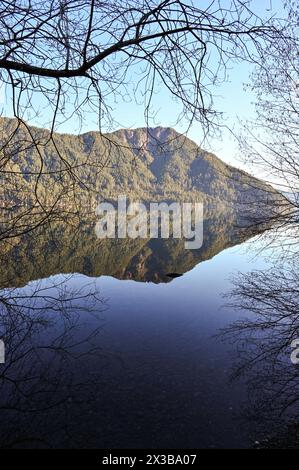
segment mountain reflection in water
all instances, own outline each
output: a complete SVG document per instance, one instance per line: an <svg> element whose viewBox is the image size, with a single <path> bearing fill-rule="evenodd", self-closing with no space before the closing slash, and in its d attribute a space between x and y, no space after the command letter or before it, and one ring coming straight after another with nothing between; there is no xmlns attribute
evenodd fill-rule
<svg viewBox="0 0 299 470"><path fill-rule="evenodd" d="M235 351L214 338L217 332L236 318L235 312L221 310L223 302L221 295L230 285L227 279L232 269L252 267L242 248L232 248L255 235L252 231L240 229L237 218L216 214L204 222L204 244L200 250L184 250L184 240L96 240L93 223L81 223L79 227L56 225L38 234L30 234L15 243L3 244L1 250L1 264L0 333L6 345L6 363L0 367L0 447L164 448L239 447L251 445L252 433L251 424L238 426L238 416L246 398L246 388L242 382L230 384L229 375ZM169 273L184 274L170 277Z"/></svg>
<svg viewBox="0 0 299 470"><path fill-rule="evenodd" d="M118 279L131 279L135 281L161 283L170 282L172 277L168 273L177 273L182 274L190 270L199 263L213 257L225 249L241 243L255 234L257 230L244 229L244 221L238 220L235 214L228 214L213 212L204 222L204 234L202 248L194 250L185 250L184 239L97 239L94 228L96 224L94 220L82 222L77 225L53 224L15 240L0 244L0 256L2 268L0 278L0 286L5 287L11 286L16 287L26 285L29 281L44 278L61 273L79 273L92 277L98 277L104 275L112 276Z"/></svg>

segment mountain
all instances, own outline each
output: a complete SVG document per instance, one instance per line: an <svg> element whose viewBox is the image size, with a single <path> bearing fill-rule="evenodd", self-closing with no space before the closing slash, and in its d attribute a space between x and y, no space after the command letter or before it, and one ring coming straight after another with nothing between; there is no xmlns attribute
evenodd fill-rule
<svg viewBox="0 0 299 470"><path fill-rule="evenodd" d="M52 137L48 130L30 127L13 119L0 118L0 145L4 147L1 170L1 196L8 208L15 210L25 204L34 205L37 198L43 206L51 205L59 194L59 204L70 205L75 201L86 204L99 200L116 199L119 194L125 194L132 200L155 201L163 200L188 201L203 201L205 205L232 206L236 209L246 208L252 210L253 203L260 211L262 205L268 206L270 202L286 202L285 198L272 187L242 171L226 164L213 154L202 149L191 140L170 128L143 128L131 130L120 130L107 134L92 132L76 135L54 133Z"/></svg>
<svg viewBox="0 0 299 470"><path fill-rule="evenodd" d="M289 204L283 196L270 186L246 173L226 164L214 155L198 147L194 142L170 128L144 128L132 130L121 130L108 134L89 132L81 135L53 134L46 130L27 126L12 119L0 118L0 144L2 148L0 179L1 210L0 229L0 257L2 269L0 284L4 287L24 285L31 280L46 277L53 274L78 272L94 277L104 274L123 279L133 279L143 281L170 282L169 272L181 274L191 269L199 262L210 258L223 249L245 240L253 234L251 229L241 230L239 226L244 226L244 212L263 214L265 208L270 213L273 207ZM94 229L96 222L95 207L99 200L116 200L122 193L132 200L153 201L195 201L204 203L205 215L203 247L199 250L185 250L184 240L149 240L145 239L97 240ZM266 222L256 230L269 228Z"/></svg>

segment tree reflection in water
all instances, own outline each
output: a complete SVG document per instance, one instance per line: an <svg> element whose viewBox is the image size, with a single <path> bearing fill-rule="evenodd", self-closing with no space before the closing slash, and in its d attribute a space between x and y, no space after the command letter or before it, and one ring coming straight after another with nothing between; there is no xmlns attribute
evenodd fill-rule
<svg viewBox="0 0 299 470"><path fill-rule="evenodd" d="M11 289L1 291L0 306L0 334L6 346L6 360L0 371L0 406L1 414L0 437L1 447L50 447L62 441L66 447L84 439L84 424L75 427L83 432L75 434L71 431L75 423L86 423L92 412L92 407L101 371L89 370L86 365L99 358L104 359L97 340L102 327L102 313L105 308L105 303L95 290L91 283L77 289L70 287L70 276L51 281L32 283L25 290ZM87 320L93 317L93 322Z"/></svg>
<svg viewBox="0 0 299 470"><path fill-rule="evenodd" d="M298 261L289 259L264 271L255 271L245 274L238 274L234 279L234 286L229 295L230 299L230 307L249 312L246 318L238 320L222 331L221 336L233 342L237 349L238 358L234 364L232 378L244 378L248 385L248 395L244 414L247 419L254 420L258 430L266 437L261 446L280 447L299 447L299 370L298 365L294 365L291 360L291 344L293 340L299 338L299 282Z"/></svg>

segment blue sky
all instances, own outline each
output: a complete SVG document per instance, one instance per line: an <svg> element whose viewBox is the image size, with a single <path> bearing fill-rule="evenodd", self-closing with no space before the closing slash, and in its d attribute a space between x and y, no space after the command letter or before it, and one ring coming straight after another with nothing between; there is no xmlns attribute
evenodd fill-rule
<svg viewBox="0 0 299 470"><path fill-rule="evenodd" d="M213 90L213 98L216 110L222 112L225 124L232 129L237 125L238 119L247 119L254 116L254 95L248 90L244 91L244 84L250 83L250 75L254 69L248 64L240 63L234 65L228 74L228 82ZM155 95L154 104L157 115L151 125L157 125L173 127L180 132L185 132L189 122L184 121L178 126L175 121L179 111L179 106L163 88ZM141 105L121 99L116 102L109 103L113 109L113 114L115 118L114 129L126 127L134 128L145 126L144 109ZM215 153L226 162L245 169L239 157L238 145L228 131L223 131L222 138L214 138L203 144L207 149ZM268 17L275 14L283 17L283 0L253 0L250 7L262 17ZM2 88L0 110L2 105L2 114L7 116L11 115L11 99L9 91ZM97 130L97 118L96 113L86 115L81 131ZM200 124L195 122L189 131L188 136L199 144L202 144L202 133ZM76 133L79 129L75 120L71 120L58 128L59 132ZM42 126L45 124L49 110L41 104L41 114L39 119L32 123ZM41 98L35 97L36 102Z"/></svg>

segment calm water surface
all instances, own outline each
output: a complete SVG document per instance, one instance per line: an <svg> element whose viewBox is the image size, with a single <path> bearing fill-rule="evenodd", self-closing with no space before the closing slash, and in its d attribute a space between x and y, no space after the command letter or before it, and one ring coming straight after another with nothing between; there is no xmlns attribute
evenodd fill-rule
<svg viewBox="0 0 299 470"><path fill-rule="evenodd" d="M6 364L0 366L0 443L2 447L155 448L206 448L249 447L262 438L260 427L246 416L250 398L245 378L230 381L233 366L238 357L237 345L218 336L222 329L248 314L225 306L223 295L231 289L230 277L233 273L266 267L266 261L255 254L259 241L247 240L229 229L207 236L208 241L198 253L185 252L177 242L169 240L165 245L160 241L144 243L140 246L109 246L104 249L75 235L77 248L69 240L67 253L61 252L54 242L47 240L41 249L36 240L15 247L2 258L2 300L1 330L6 346ZM173 279L168 275L170 271L183 275Z"/></svg>

